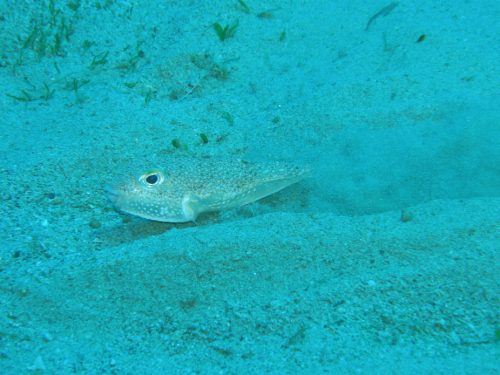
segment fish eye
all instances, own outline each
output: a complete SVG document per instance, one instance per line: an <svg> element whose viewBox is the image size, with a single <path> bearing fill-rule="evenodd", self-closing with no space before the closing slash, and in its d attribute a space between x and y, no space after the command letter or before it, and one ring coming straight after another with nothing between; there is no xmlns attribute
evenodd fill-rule
<svg viewBox="0 0 500 375"><path fill-rule="evenodd" d="M150 186L158 185L159 184L163 181L163 177L161 173L159 172L151 172L153 173L148 173L141 176L140 179L143 182L147 185Z"/></svg>

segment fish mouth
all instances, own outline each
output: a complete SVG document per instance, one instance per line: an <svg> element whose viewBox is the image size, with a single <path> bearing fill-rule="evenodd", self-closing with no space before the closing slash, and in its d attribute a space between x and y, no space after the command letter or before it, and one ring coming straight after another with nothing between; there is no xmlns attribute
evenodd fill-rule
<svg viewBox="0 0 500 375"><path fill-rule="evenodd" d="M117 212L135 214L127 209L127 202L126 198L123 194L123 191L119 187L110 185L106 185L104 188L108 200Z"/></svg>
<svg viewBox="0 0 500 375"><path fill-rule="evenodd" d="M117 207L117 204L120 197L120 195L117 188L113 186L109 185L106 185L104 188L105 191L108 199L113 205L113 206Z"/></svg>

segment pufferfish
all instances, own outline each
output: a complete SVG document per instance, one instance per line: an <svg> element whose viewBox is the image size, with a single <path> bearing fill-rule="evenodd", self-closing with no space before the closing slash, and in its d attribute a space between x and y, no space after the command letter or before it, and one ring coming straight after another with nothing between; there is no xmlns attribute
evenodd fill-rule
<svg viewBox="0 0 500 375"><path fill-rule="evenodd" d="M223 160L219 159L186 157L170 157L161 162L162 167L143 170L129 176L114 185L106 187L110 200L119 211L156 221L176 223L195 221L201 213L225 210L242 206L258 200L281 190L288 186L297 182L310 175L310 168L279 162L257 163L234 159Z"/></svg>

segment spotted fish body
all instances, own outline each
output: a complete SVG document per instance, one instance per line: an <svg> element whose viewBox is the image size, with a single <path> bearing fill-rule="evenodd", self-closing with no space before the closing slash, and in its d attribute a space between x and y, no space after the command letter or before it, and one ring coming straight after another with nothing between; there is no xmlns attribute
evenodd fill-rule
<svg viewBox="0 0 500 375"><path fill-rule="evenodd" d="M265 163L255 163L232 159L228 160L182 157L180 158L167 158L161 162L162 168L155 168L141 171L134 175L129 176L115 185L107 187L109 198L117 209L124 212L152 220L166 222L183 222L194 221L200 213L236 208L263 198L301 180L309 174L309 168L297 166L279 162Z"/></svg>

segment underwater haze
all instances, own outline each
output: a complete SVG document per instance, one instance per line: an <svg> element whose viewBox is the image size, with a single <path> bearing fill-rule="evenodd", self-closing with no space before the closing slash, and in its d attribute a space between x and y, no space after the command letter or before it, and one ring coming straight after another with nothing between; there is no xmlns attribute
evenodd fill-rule
<svg viewBox="0 0 500 375"><path fill-rule="evenodd" d="M45 374L500 374L500 298L500 1L492 1L235 0L0 0L0 371L2 375Z"/></svg>

